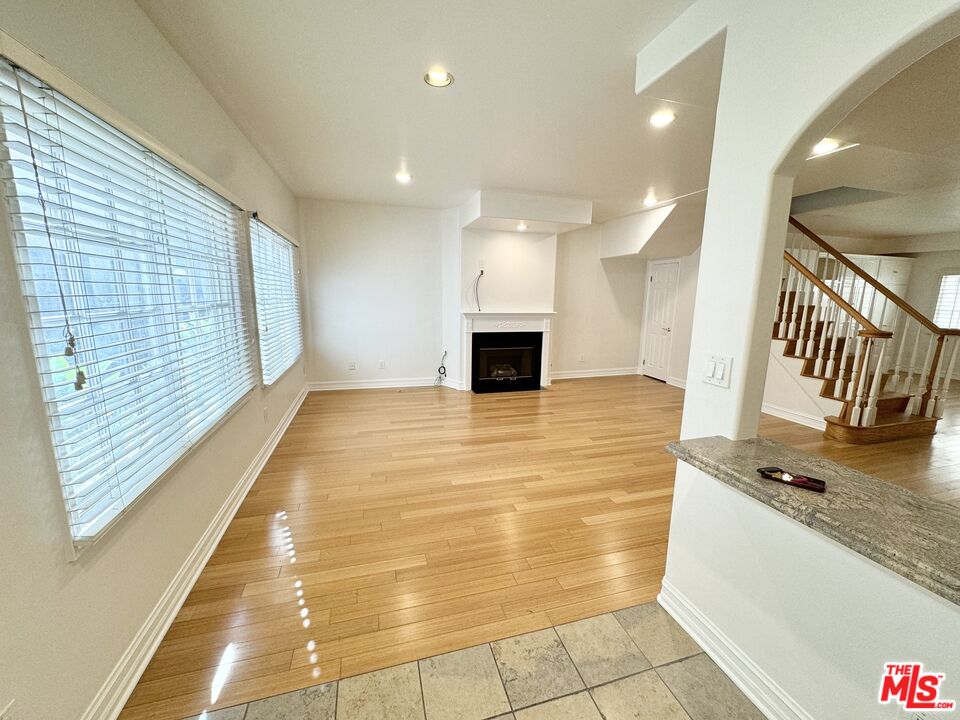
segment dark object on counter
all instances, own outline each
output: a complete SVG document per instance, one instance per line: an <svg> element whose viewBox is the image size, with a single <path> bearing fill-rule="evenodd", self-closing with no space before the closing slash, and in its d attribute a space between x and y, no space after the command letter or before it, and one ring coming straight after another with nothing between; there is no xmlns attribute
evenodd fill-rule
<svg viewBox="0 0 960 720"><path fill-rule="evenodd" d="M826 489L826 482L818 479L800 475L793 475L785 471L778 467L764 467L757 469L758 474L765 479L771 480L819 493L824 493Z"/></svg>

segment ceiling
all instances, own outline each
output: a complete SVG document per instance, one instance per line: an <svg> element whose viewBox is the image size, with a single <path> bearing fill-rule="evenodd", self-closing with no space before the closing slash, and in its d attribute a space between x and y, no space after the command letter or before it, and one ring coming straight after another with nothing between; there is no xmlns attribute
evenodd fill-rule
<svg viewBox="0 0 960 720"><path fill-rule="evenodd" d="M869 238L911 236L960 231L960 56L960 38L942 46L896 76L858 106L829 134L831 138L861 144L857 147L807 161L795 180L794 196L842 186L892 192L893 196L876 201L831 207L801 214L798 218L822 234Z"/></svg>
<svg viewBox="0 0 960 720"><path fill-rule="evenodd" d="M139 4L296 195L428 207L459 206L479 189L493 188L577 197L594 201L594 223L639 210L651 187L660 201L704 189L708 176L715 110L634 95L635 53L690 4L692 0L595 0L591 2L492 0L423 0L352 2L325 0L286 0L282 5L254 0L138 0ZM446 89L431 88L422 81L425 71L438 65L453 73L456 82ZM678 119L660 131L649 125L649 114L664 107L674 107ZM414 177L409 186L398 185L393 175L404 168Z"/></svg>

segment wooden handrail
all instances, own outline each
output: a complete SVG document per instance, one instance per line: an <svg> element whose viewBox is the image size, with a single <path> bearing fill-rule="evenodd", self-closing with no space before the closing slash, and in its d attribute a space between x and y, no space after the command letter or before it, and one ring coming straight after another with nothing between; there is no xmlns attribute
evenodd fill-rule
<svg viewBox="0 0 960 720"><path fill-rule="evenodd" d="M872 323L796 258L788 252L784 250L784 259L803 275L857 322L863 328L857 334L862 337L888 338L893 336L892 332L882 330Z"/></svg>
<svg viewBox="0 0 960 720"><path fill-rule="evenodd" d="M947 329L939 327L912 306L847 258L831 245L801 223L791 215L788 222L824 250L887 298L902 310L934 334L942 336L951 335L960 335L960 329Z"/></svg>

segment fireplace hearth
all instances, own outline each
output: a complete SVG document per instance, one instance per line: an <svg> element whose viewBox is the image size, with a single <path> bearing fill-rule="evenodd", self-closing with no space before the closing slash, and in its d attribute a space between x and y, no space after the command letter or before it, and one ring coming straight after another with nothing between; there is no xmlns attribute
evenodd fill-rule
<svg viewBox="0 0 960 720"><path fill-rule="evenodd" d="M473 332L472 337L472 370L471 389L477 393L540 390L543 332Z"/></svg>

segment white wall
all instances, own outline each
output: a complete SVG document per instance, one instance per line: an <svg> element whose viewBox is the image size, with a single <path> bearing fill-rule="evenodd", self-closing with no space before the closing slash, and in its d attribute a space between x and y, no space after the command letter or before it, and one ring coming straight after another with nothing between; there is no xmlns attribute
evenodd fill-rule
<svg viewBox="0 0 960 720"><path fill-rule="evenodd" d="M442 212L438 210L304 199L300 201L301 233L308 280L307 297L309 326L308 381L312 383L381 383L388 384L425 383L434 379L441 352L441 242ZM359 363L356 371L347 370L350 361ZM379 369L379 360L385 361L385 369Z"/></svg>
<svg viewBox="0 0 960 720"><path fill-rule="evenodd" d="M941 273L948 272L960 273L960 250L925 253L914 255L915 259L911 269L911 275L906 297L907 301L927 317L932 319L935 311L939 290Z"/></svg>
<svg viewBox="0 0 960 720"><path fill-rule="evenodd" d="M598 374L606 371L637 372L642 316L644 263L638 257L601 259L601 226L592 226L559 235L557 243L555 316L552 329L551 370L555 377Z"/></svg>
<svg viewBox="0 0 960 720"><path fill-rule="evenodd" d="M444 361L447 370L445 384L456 389L463 389L461 349L462 342L461 289L461 244L460 209L452 208L442 212L441 223L441 275L442 311L441 354L445 350L447 354Z"/></svg>
<svg viewBox="0 0 960 720"><path fill-rule="evenodd" d="M945 673L944 698L957 699L956 678L960 676L960 661L955 640L960 629L959 607L681 461L677 470L662 602L773 720L888 720L925 717L926 713L903 713L897 704L881 705L876 701L884 663L903 658L922 662L928 670ZM947 718L953 713L929 713Z"/></svg>
<svg viewBox="0 0 960 720"><path fill-rule="evenodd" d="M554 303L557 236L544 234L464 229L462 235L461 307L464 312L477 312L477 306L474 296L474 284L482 259L484 272L479 288L480 306L483 312L552 312Z"/></svg>
<svg viewBox="0 0 960 720"><path fill-rule="evenodd" d="M686 385L689 361L698 276L700 265L700 252L699 247L694 253L681 259L677 301L672 333L673 337L669 370L670 382Z"/></svg>
<svg viewBox="0 0 960 720"><path fill-rule="evenodd" d="M69 543L30 344L13 263L12 245L4 221L0 221L0 349L5 365L0 377L0 549L0 709L12 698L17 699L11 717L20 720L72 720L81 716L215 515L304 384L301 364L268 391L256 390L245 405L166 479L137 503L100 542L69 564L65 551ZM184 158L289 231L296 228L295 202L292 195L138 8L125 0L87 0L82 3L33 0L28 3L4 3L0 28L28 46Z"/></svg>

